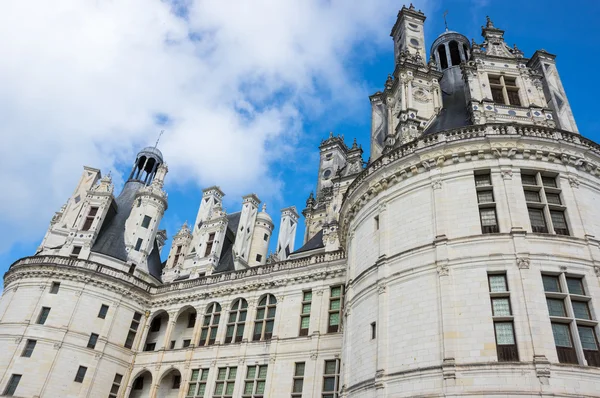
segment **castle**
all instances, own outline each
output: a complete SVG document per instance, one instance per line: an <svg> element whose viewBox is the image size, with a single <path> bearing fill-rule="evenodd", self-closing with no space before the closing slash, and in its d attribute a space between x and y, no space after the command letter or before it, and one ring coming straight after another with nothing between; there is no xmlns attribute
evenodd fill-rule
<svg viewBox="0 0 600 398"><path fill-rule="evenodd" d="M371 96L372 122L369 162L363 162L363 149L332 135L322 141L316 193L306 201L304 246L294 248L299 216L295 207L282 209L275 254L267 253L275 232L273 220L255 194L244 195L240 212L227 213L222 206L223 193L217 186L204 189L194 224L184 224L165 250L166 232L158 228L169 203L164 184L168 169L160 151L152 146L139 151L122 191L116 195L111 178L87 166L72 196L54 216L37 252L14 263L5 275L0 315L0 394L18 397L245 397L365 397L529 396L593 397L600 391L599 325L600 311L600 145L580 136L552 54L540 49L528 59L522 51L505 43L504 32L488 18L479 43L448 29L434 40L426 57L423 12L403 6L391 31L396 65L381 90Z"/></svg>

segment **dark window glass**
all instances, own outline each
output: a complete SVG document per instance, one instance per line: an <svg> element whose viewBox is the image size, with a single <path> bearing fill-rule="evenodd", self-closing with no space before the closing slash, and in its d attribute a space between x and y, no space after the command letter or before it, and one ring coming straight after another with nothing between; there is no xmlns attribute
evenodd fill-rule
<svg viewBox="0 0 600 398"><path fill-rule="evenodd" d="M76 376L74 381L77 382L81 383L84 380L87 369L87 367L81 366L79 366Z"/></svg>
<svg viewBox="0 0 600 398"><path fill-rule="evenodd" d="M22 354L22 357L31 357L32 354L37 342L36 340L32 340L28 339L26 343L25 347Z"/></svg>
<svg viewBox="0 0 600 398"><path fill-rule="evenodd" d="M14 395L22 376L17 374L12 374L3 395L6 396L12 396Z"/></svg>
<svg viewBox="0 0 600 398"><path fill-rule="evenodd" d="M109 306L104 304L102 304L100 309L98 315L99 318L104 319L106 318L107 312L109 308Z"/></svg>
<svg viewBox="0 0 600 398"><path fill-rule="evenodd" d="M557 187L556 178L554 177L542 177L542 183L544 187L548 187L555 188Z"/></svg>
<svg viewBox="0 0 600 398"><path fill-rule="evenodd" d="M565 216L563 211L550 211L550 214L555 233L558 234L565 235L569 235L568 227L567 226Z"/></svg>
<svg viewBox="0 0 600 398"><path fill-rule="evenodd" d="M491 87L492 98L495 103L504 104L504 98L502 90L502 88Z"/></svg>
<svg viewBox="0 0 600 398"><path fill-rule="evenodd" d="M137 242L136 243L135 248L134 250L136 251L140 251L142 243L143 243L143 239L142 238L138 238Z"/></svg>
<svg viewBox="0 0 600 398"><path fill-rule="evenodd" d="M518 91L513 89L514 90L509 90L511 89L507 90L507 95L509 100L509 104L512 105L517 106L521 106L521 103Z"/></svg>
<svg viewBox="0 0 600 398"><path fill-rule="evenodd" d="M577 278L567 277L566 280L568 289L570 294L585 295L585 292L583 287L582 280L581 278Z"/></svg>
<svg viewBox="0 0 600 398"><path fill-rule="evenodd" d="M94 349L96 345L98 338L98 334L92 333L90 336L87 346L89 348Z"/></svg>
<svg viewBox="0 0 600 398"><path fill-rule="evenodd" d="M561 292L558 276L548 275L542 275L543 284L545 292Z"/></svg>
<svg viewBox="0 0 600 398"><path fill-rule="evenodd" d="M566 317L566 312L565 308L564 301L563 299L556 299L548 298L546 299L549 313L550 316L565 317Z"/></svg>
<svg viewBox="0 0 600 398"><path fill-rule="evenodd" d="M535 175L531 175L523 174L521 177L522 181L522 184L525 185L536 186L537 184L536 178Z"/></svg>
<svg viewBox="0 0 600 398"><path fill-rule="evenodd" d="M541 202L539 193L535 191L524 191L525 193L525 197L527 202L534 202L538 203Z"/></svg>
<svg viewBox="0 0 600 398"><path fill-rule="evenodd" d="M548 231L545 221L544 215L541 209L532 208L528 208L529 216L533 232L542 233L547 233Z"/></svg>
<svg viewBox="0 0 600 398"><path fill-rule="evenodd" d="M150 224L152 218L149 216L145 215L143 220L142 223L142 227L144 228L148 228Z"/></svg>
<svg viewBox="0 0 600 398"><path fill-rule="evenodd" d="M42 309L38 318L37 323L42 325L45 324L46 321L49 315L50 309L49 307L42 307Z"/></svg>

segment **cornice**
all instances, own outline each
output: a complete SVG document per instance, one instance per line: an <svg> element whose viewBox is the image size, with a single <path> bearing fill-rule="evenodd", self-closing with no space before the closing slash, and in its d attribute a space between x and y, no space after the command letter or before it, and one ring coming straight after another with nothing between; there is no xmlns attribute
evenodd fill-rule
<svg viewBox="0 0 600 398"><path fill-rule="evenodd" d="M571 165L596 176L600 175L600 145L575 133L539 126L514 123L510 124L493 124L475 125L428 135L424 135L383 155L367 166L350 185L344 195L340 213L340 237L343 248L350 222L355 216L370 200L389 187L399 182L437 167L442 167L447 164L490 158L515 157Z"/></svg>

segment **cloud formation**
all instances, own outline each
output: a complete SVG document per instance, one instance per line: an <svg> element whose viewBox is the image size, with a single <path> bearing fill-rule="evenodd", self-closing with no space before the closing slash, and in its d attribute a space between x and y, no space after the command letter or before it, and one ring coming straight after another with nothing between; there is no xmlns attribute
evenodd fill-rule
<svg viewBox="0 0 600 398"><path fill-rule="evenodd" d="M258 185L275 196L283 187L278 175L271 170L273 163L294 156L294 146L302 136L305 120L322 117L335 108L338 116L351 115L354 106L368 94L359 78L353 75L352 62L362 53L390 45L389 32L399 6L397 1L301 0L206 1L178 0L63 0L59 2L24 0L0 4L0 120L3 138L0 152L3 193L0 198L0 253L8 251L15 242L39 239L51 216L69 196L84 164L115 172L128 170L136 150L153 143L162 127L167 130L160 146L170 167L169 184L195 184L200 187L218 183L229 195L251 192Z"/></svg>

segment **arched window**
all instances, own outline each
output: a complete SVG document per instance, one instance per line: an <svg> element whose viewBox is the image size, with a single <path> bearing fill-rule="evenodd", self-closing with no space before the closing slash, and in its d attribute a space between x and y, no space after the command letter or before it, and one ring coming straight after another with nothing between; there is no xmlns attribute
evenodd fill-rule
<svg viewBox="0 0 600 398"><path fill-rule="evenodd" d="M273 331L277 300L273 295L267 293L259 302L257 309L255 324L253 334L253 341L266 340L271 339Z"/></svg>
<svg viewBox="0 0 600 398"><path fill-rule="evenodd" d="M440 62L440 66L442 70L448 68L448 61L447 59L445 46L442 44L440 45L439 45L437 49L438 55Z"/></svg>
<svg viewBox="0 0 600 398"><path fill-rule="evenodd" d="M202 326L200 339L199 346L205 346L214 344L216 337L220 318L221 306L217 303L211 303L207 308L204 318Z"/></svg>
<svg viewBox="0 0 600 398"><path fill-rule="evenodd" d="M245 326L245 322L247 315L247 309L248 305L246 301L242 298L236 300L233 304L229 313L226 332L225 343L238 342L242 341Z"/></svg>
<svg viewBox="0 0 600 398"><path fill-rule="evenodd" d="M460 65L461 62L459 49L458 44L456 41L451 41L449 44L449 48L451 60L451 65L454 66Z"/></svg>

